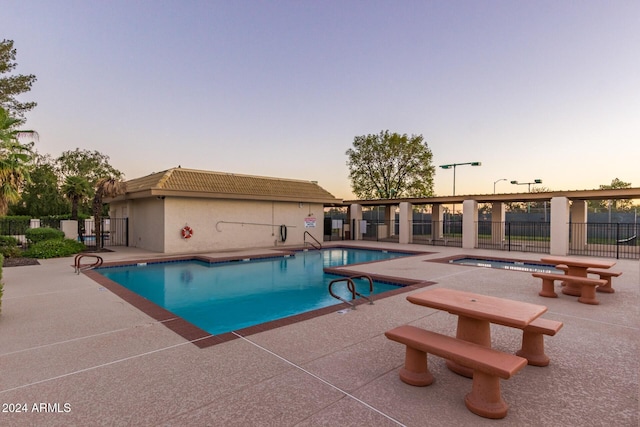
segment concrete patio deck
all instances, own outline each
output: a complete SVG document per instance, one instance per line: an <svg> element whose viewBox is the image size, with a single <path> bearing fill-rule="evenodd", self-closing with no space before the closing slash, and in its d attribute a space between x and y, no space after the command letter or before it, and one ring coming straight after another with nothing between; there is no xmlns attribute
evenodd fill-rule
<svg viewBox="0 0 640 427"><path fill-rule="evenodd" d="M545 305L549 308L544 317L565 322L556 337L545 337L545 346L552 363L546 368L527 366L514 377L501 383L503 396L510 408L506 419L486 420L466 410L463 397L470 391L472 381L448 371L443 359L429 356L429 366L437 381L429 387L413 387L399 381L398 372L404 361L404 346L386 339L383 332L405 323L455 336L456 316L408 303L406 293L385 298L342 314L337 312L201 349L84 275L73 274L72 258L45 260L38 266L4 268L5 291L0 322L0 426L91 426L95 425L194 426L483 426L639 426L639 311L640 265L638 260L618 260L614 269L624 274L614 280L615 294L598 294L600 306L585 305L566 295L553 299L539 297L540 283L530 273L436 263L427 260L463 254L539 260L542 254L491 251L441 247L383 244L384 247L431 251L435 253L358 266L351 270L436 282L432 287L445 287ZM522 332L514 329L492 325L493 347L511 353L519 348ZM151 258L160 256L131 248L116 248L115 252L103 254L105 261ZM249 252L208 254L212 256L245 255ZM376 243L362 242L361 246L376 247Z"/></svg>

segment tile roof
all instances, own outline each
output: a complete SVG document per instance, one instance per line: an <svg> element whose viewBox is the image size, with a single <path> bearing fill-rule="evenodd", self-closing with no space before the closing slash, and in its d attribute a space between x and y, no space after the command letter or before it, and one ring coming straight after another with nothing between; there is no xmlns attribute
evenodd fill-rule
<svg viewBox="0 0 640 427"><path fill-rule="evenodd" d="M341 201L314 182L298 180L265 177L189 169L178 167L127 181L127 196L132 198L158 196L174 196L212 198L226 198L256 200L272 200L329 203L340 203Z"/></svg>

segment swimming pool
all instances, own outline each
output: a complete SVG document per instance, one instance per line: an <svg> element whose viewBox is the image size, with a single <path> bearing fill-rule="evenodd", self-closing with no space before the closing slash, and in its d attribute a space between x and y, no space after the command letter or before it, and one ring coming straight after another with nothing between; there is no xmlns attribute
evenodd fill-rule
<svg viewBox="0 0 640 427"><path fill-rule="evenodd" d="M195 260L100 268L94 270L109 279L164 308L211 334L219 334L342 303L328 294L328 286L330 281L341 276L323 273L324 268L391 259L411 255L406 253L343 248L332 248L319 251L298 252L294 255L247 261L212 263ZM397 284L374 282L374 295L398 288ZM351 298L343 282L334 286L334 292L346 300ZM369 295L368 282L356 280L357 290L364 295Z"/></svg>
<svg viewBox="0 0 640 427"><path fill-rule="evenodd" d="M527 272L541 272L562 274L565 272L555 269L554 265L540 263L512 260L505 260L466 257L448 261L453 264L467 265L472 266L491 268L495 268Z"/></svg>

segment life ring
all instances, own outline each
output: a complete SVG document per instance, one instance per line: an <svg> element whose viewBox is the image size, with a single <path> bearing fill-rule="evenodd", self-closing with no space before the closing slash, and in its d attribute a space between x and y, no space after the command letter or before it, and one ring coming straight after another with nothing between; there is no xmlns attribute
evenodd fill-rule
<svg viewBox="0 0 640 427"><path fill-rule="evenodd" d="M282 242L285 242L287 237L287 228L284 224L280 226L280 237Z"/></svg>
<svg viewBox="0 0 640 427"><path fill-rule="evenodd" d="M193 231L191 227L187 226L186 226L182 228L181 233L181 234L184 239L188 239L192 237L193 235Z"/></svg>

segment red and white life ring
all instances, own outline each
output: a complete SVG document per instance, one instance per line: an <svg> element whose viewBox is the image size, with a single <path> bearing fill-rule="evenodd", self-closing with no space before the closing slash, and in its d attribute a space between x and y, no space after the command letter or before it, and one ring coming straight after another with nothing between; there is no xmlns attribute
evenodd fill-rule
<svg viewBox="0 0 640 427"><path fill-rule="evenodd" d="M182 228L181 233L181 234L184 239L188 239L192 237L193 235L193 231L190 226L186 226Z"/></svg>

